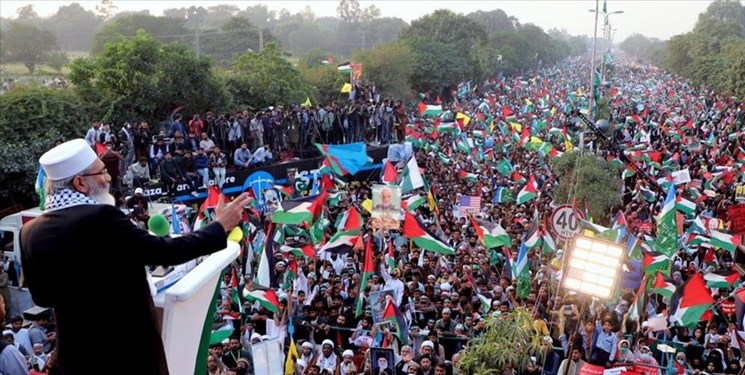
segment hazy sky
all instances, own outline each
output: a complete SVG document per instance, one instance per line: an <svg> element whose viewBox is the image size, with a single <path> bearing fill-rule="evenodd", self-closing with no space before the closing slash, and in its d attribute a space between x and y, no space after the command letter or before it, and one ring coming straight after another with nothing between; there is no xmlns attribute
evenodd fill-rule
<svg viewBox="0 0 745 375"><path fill-rule="evenodd" d="M571 34L593 36L594 14L587 11L595 6L595 0L567 0L545 1L534 0L512 1L455 1L421 0L417 1L385 0L383 1L359 1L363 7L374 5L381 9L382 15L399 17L408 22L441 8L447 8L459 13L468 13L478 10L486 11L501 8L509 15L517 17L521 23L533 23L547 30L554 27L565 29ZM703 12L711 2L710 0L665 1L643 0L608 0L608 12L623 10L624 14L610 15L610 21L613 28L618 30L615 41L619 42L631 34L636 32L652 37L663 39L689 31L693 28L699 14ZM260 3L267 4L271 10L280 10L284 7L294 14L309 4L318 16L332 16L336 14L337 0L311 1L231 1L225 0L191 1L149 1L113 0L119 11L131 11L148 9L152 15L162 15L163 9L186 7L194 5L207 7L220 4L232 4L244 9L248 6ZM17 9L30 3L34 4L39 16L48 16L55 13L58 7L73 2L52 0L30 1L1 0L0 5L0 16L15 18ZM94 10L99 1L77 1L86 9ZM601 9L603 1L599 0Z"/></svg>

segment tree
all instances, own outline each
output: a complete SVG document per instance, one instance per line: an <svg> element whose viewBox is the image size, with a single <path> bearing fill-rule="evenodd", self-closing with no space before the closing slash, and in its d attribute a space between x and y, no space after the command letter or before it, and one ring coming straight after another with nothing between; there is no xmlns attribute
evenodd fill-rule
<svg viewBox="0 0 745 375"><path fill-rule="evenodd" d="M180 43L162 44L141 29L134 38L107 44L102 54L94 58L76 60L71 66L70 80L76 85L78 94L89 102L97 105L103 113L98 113L101 118L122 121L142 119L154 122L164 119L174 108L187 104L189 112L198 113L209 110L220 111L231 107L231 99L223 85L212 73L212 65L208 58L196 56L193 50L187 46Z"/></svg>
<svg viewBox="0 0 745 375"><path fill-rule="evenodd" d="M283 55L276 44L270 43L260 52L249 52L239 57L234 64L227 82L228 88L238 105L248 105L256 107L264 107L277 105L300 104L309 96L313 94L313 89L303 82L298 71Z"/></svg>
<svg viewBox="0 0 745 375"><path fill-rule="evenodd" d="M113 0L101 0L101 2L96 6L96 10L104 20L109 19L116 15L116 11L118 10L118 5L114 4Z"/></svg>
<svg viewBox="0 0 745 375"><path fill-rule="evenodd" d="M90 51L96 31L102 24L102 19L92 12L85 9L78 3L73 3L69 5L59 7L56 13L44 21L44 27L55 35L61 48L68 51Z"/></svg>
<svg viewBox="0 0 745 375"><path fill-rule="evenodd" d="M412 83L415 89L422 91L440 91L447 88L451 88L459 82L467 80L479 75L478 67L475 61L475 53L477 48L486 38L486 33L481 25L460 14L456 14L451 11L442 9L413 21L410 26L401 32L400 39L408 44L416 56L417 68L412 77Z"/></svg>
<svg viewBox="0 0 745 375"><path fill-rule="evenodd" d="M499 316L489 315L487 318L484 331L478 338L470 340L468 346L458 360L457 370L466 374L502 374L504 370L511 369L519 371L525 369L532 356L536 357L540 363L545 357L545 353L551 346L545 342L543 336L538 334L533 327L534 319L531 312L519 307L508 313Z"/></svg>
<svg viewBox="0 0 745 375"><path fill-rule="evenodd" d="M363 74L365 81L375 83L377 90L399 98L407 98L411 92L411 88L409 84L411 77L415 70L416 66L416 61L410 47L406 44L402 42L393 42L357 52L353 56L353 60L362 64L364 69Z"/></svg>
<svg viewBox="0 0 745 375"><path fill-rule="evenodd" d="M12 23L8 31L4 33L3 47L5 51L7 61L23 63L28 69L31 74L33 74L37 65L45 62L51 52L58 49L55 36L50 32L31 25L22 23L19 21Z"/></svg>
<svg viewBox="0 0 745 375"><path fill-rule="evenodd" d="M61 74L62 68L68 64L69 60L66 54L62 51L55 51L49 55L47 60L47 64L59 74Z"/></svg>
<svg viewBox="0 0 745 375"><path fill-rule="evenodd" d="M467 17L479 23L489 35L495 32L515 32L520 22L513 16L508 16L502 9L497 9L490 11L481 11L481 10L467 14Z"/></svg>
<svg viewBox="0 0 745 375"><path fill-rule="evenodd" d="M39 17L37 13L33 4L29 4L17 10L18 17L17 21L27 23L34 23L38 21Z"/></svg>
<svg viewBox="0 0 745 375"><path fill-rule="evenodd" d="M553 198L557 204L571 204L573 200L580 202L586 202L592 217L597 221L608 223L613 209L621 205L621 169L607 161L592 154L586 153L580 157L579 152L570 152L552 160L553 169L559 180L559 187ZM571 196L569 191L574 192Z"/></svg>
<svg viewBox="0 0 745 375"><path fill-rule="evenodd" d="M39 157L53 145L54 140L63 135L67 139L83 136L92 117L91 106L84 102L71 90L54 90L42 87L30 88L26 87L12 90L0 96L0 131L3 135L0 139L0 160L4 161L0 166L0 206L7 207L14 205L25 207L33 205L36 198L34 191L34 181L37 174ZM23 118L22 124L18 118Z"/></svg>

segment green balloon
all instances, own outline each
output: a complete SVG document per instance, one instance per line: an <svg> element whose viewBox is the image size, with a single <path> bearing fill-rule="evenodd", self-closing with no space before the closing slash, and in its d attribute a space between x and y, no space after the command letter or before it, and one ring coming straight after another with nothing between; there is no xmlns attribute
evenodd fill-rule
<svg viewBox="0 0 745 375"><path fill-rule="evenodd" d="M162 237L170 235L170 225L166 218L162 215L152 215L148 221L148 228L154 235Z"/></svg>

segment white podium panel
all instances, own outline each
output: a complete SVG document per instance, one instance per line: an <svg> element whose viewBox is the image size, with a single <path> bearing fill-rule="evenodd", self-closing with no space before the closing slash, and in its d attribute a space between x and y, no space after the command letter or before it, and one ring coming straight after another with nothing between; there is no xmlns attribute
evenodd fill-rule
<svg viewBox="0 0 745 375"><path fill-rule="evenodd" d="M162 337L170 374L193 374L198 354L206 355L208 353L198 353L204 321L210 307L221 273L240 253L239 244L229 241L227 248L210 255L171 287L157 294L154 298L155 306L163 309L162 314Z"/></svg>

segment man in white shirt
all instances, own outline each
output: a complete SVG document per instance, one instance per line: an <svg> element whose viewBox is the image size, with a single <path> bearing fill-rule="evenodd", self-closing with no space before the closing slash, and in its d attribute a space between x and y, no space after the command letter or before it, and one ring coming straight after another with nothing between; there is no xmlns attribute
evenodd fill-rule
<svg viewBox="0 0 745 375"><path fill-rule="evenodd" d="M32 352L32 346L30 338L28 329L23 327L23 319L21 316L17 316L12 319L11 324L11 329L14 335L15 342L26 350L27 354Z"/></svg>
<svg viewBox="0 0 745 375"><path fill-rule="evenodd" d="M381 264L381 273L385 282L383 290L393 290L394 294L394 299L397 306L401 305L404 289L404 285L400 278L400 269L394 269L389 276L384 264Z"/></svg>
<svg viewBox="0 0 745 375"><path fill-rule="evenodd" d="M268 144L265 144L264 146L255 150L253 154L249 163L249 166L261 166L270 163L273 159L272 153Z"/></svg>

